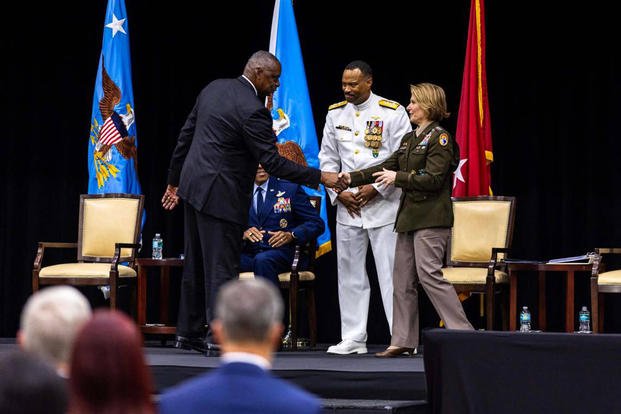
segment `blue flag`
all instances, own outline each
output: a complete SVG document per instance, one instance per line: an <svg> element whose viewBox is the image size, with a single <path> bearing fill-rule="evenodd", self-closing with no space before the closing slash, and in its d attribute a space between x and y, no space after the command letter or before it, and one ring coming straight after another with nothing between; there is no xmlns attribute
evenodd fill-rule
<svg viewBox="0 0 621 414"><path fill-rule="evenodd" d="M303 151L309 166L319 168L318 151L318 142L306 79L302 56L293 9L292 0L276 0L272 23L270 43L270 51L282 62L282 73L280 79L280 86L273 96L272 114L274 119L274 128L279 142L293 141L299 144ZM328 226L325 189L321 185L319 191L305 187L307 194L322 196L322 203L320 212L325 224L325 231L318 239L317 257L331 250L331 234Z"/></svg>
<svg viewBox="0 0 621 414"><path fill-rule="evenodd" d="M128 22L124 0L109 0L105 18L102 47L94 90L88 152L88 167L89 173L88 194L105 193L123 193L142 194L137 174L137 142L135 120L133 91L132 86Z"/></svg>

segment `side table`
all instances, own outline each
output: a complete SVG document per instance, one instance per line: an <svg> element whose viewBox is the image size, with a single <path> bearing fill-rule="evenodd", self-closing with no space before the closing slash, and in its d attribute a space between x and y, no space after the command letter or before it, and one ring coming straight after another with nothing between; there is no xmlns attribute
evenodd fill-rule
<svg viewBox="0 0 621 414"><path fill-rule="evenodd" d="M147 258L137 258L136 262L138 269L137 281L138 295L138 324L141 331L147 334L175 334L176 328L174 325L169 325L169 315L170 271L170 267L183 267L184 259L176 258L153 259ZM147 297L147 283L149 272L149 268L155 268L159 266L160 284L159 319L159 323L146 323Z"/></svg>
<svg viewBox="0 0 621 414"><path fill-rule="evenodd" d="M565 277L565 332L573 332L575 327L574 310L574 285L576 272L591 272L593 265L584 263L553 263L531 262L522 261L524 262L507 262L510 287L510 291L509 310L510 314L509 329L515 332L517 321L517 278L519 273L523 271L532 271L537 272L538 278L538 329L545 331L546 327L546 295L545 290L547 274L554 274Z"/></svg>

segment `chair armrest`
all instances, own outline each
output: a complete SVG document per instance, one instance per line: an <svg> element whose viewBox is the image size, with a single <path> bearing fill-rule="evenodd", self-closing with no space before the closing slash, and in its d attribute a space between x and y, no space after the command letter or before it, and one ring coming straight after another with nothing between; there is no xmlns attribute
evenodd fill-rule
<svg viewBox="0 0 621 414"><path fill-rule="evenodd" d="M117 268L120 257L121 249L124 248L130 248L139 249L141 244L137 243L115 243L115 247L114 254L112 260L112 266L113 268Z"/></svg>
<svg viewBox="0 0 621 414"><path fill-rule="evenodd" d="M493 247L491 257L488 265L488 269L487 278L491 278L495 281L494 274L494 270L496 269L498 262L498 254L501 253L509 253L511 249L509 248Z"/></svg>
<svg viewBox="0 0 621 414"><path fill-rule="evenodd" d="M597 279L598 277L600 272L604 271L604 265L602 262L602 257L597 248L596 247L596 252L593 257L591 274L591 278L593 278Z"/></svg>
<svg viewBox="0 0 621 414"><path fill-rule="evenodd" d="M617 255L621 254L621 248L611 247L595 247L592 256L593 258L592 263L593 264L591 277L597 278L599 274L606 271L606 266L604 260L604 255Z"/></svg>
<svg viewBox="0 0 621 414"><path fill-rule="evenodd" d="M603 254L621 254L621 248L606 248L598 247L594 249L595 253L602 255Z"/></svg>
<svg viewBox="0 0 621 414"><path fill-rule="evenodd" d="M43 259L45 248L77 248L78 243L72 242L38 242L37 252L33 266L33 270L40 270Z"/></svg>

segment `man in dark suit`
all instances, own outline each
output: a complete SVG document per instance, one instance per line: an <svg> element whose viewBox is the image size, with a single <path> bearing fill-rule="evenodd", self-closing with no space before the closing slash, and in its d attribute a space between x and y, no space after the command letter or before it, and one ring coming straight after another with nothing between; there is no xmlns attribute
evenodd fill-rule
<svg viewBox="0 0 621 414"><path fill-rule="evenodd" d="M281 66L277 58L269 52L260 51L253 54L247 62L242 76L235 79L219 79L210 83L201 91L191 112L182 128L170 162L167 188L162 199L164 209L173 209L183 198L185 218L185 259L178 316L176 346L203 352L214 347L209 328L205 328L212 318L213 303L220 285L238 276L243 232L247 225L253 178L259 163L272 175L314 187L322 183L329 187L343 187L339 175L301 166L280 156L275 146L276 138L272 129L272 117L264 104L266 97L278 89Z"/></svg>
<svg viewBox="0 0 621 414"><path fill-rule="evenodd" d="M249 211L249 227L244 233L243 238L244 242L240 268L240 272L252 272L257 276L267 278L278 286L278 274L290 269L295 249L295 244L304 244L320 235L325 229L324 223L317 210L312 205L308 196L301 186L278 178L270 177L260 164L255 177L253 201Z"/></svg>
<svg viewBox="0 0 621 414"><path fill-rule="evenodd" d="M189 380L163 392L159 402L159 413L164 414L196 414L201 413L224 414L232 413L243 414L259 413L263 414L288 413L304 414L319 413L321 409L319 400L315 396L296 386L274 376L269 371L274 350L279 346L282 332L283 302L279 291L269 282L261 278L246 280L236 280L226 283L220 290L215 310L216 318L213 323L213 331L222 349L222 365L211 372Z"/></svg>

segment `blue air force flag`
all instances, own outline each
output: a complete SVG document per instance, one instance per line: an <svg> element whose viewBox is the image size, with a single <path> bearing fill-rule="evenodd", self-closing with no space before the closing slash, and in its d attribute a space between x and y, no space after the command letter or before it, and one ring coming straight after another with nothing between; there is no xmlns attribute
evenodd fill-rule
<svg viewBox="0 0 621 414"><path fill-rule="evenodd" d="M318 151L318 142L306 79L302 56L293 9L292 0L276 0L274 9L269 50L282 62L282 73L280 79L280 86L273 96L273 102L272 113L274 120L273 126L279 142L293 141L299 144L303 151L309 166L319 168ZM319 191L305 187L306 193L323 197L320 212L325 224L325 231L318 239L317 257L331 250L331 237L327 219L326 198L325 189L321 185Z"/></svg>
<svg viewBox="0 0 621 414"><path fill-rule="evenodd" d="M141 190L137 174L137 145L131 72L130 51L128 23L124 0L109 0L105 18L102 46L94 91L88 151L88 168L89 172L88 193L125 193L140 194Z"/></svg>

